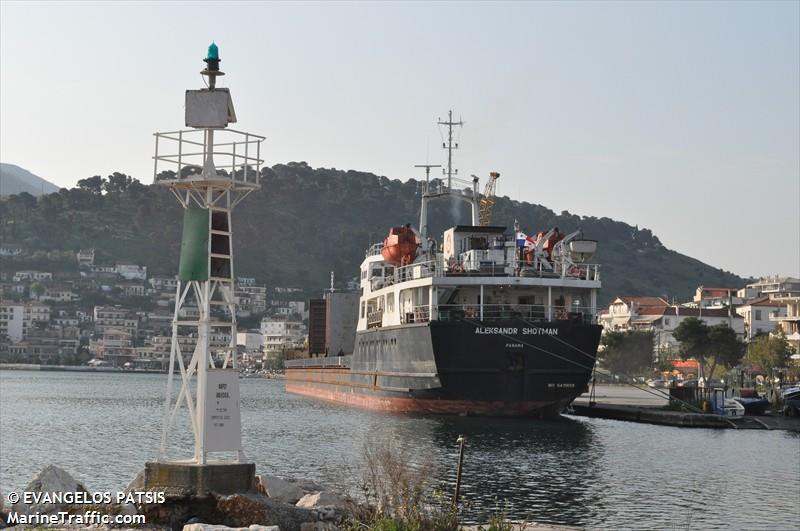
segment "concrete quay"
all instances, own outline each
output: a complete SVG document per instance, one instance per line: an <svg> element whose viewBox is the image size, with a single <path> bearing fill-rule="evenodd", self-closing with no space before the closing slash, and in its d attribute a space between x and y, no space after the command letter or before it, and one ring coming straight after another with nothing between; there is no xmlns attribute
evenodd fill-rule
<svg viewBox="0 0 800 531"><path fill-rule="evenodd" d="M586 393L577 398L572 405L570 414L579 416L681 427L724 429L740 429L783 430L800 432L800 418L790 418L777 415L747 416L734 420L718 415L670 410L664 408L669 405L668 390L660 389L642 389L627 385L599 385L595 387L594 405L590 405L590 394Z"/></svg>

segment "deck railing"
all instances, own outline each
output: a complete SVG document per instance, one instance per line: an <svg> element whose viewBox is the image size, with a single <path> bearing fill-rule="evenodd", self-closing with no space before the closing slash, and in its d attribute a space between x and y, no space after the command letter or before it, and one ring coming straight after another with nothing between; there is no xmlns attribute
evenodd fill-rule
<svg viewBox="0 0 800 531"><path fill-rule="evenodd" d="M400 315L402 324L426 322L431 320L448 321L492 321L516 318L533 322L556 321L573 321L591 324L596 322L595 312L589 307L572 306L568 307L555 305L550 306L542 305L512 304L441 304L436 306L422 305L414 307L411 312L405 312Z"/></svg>

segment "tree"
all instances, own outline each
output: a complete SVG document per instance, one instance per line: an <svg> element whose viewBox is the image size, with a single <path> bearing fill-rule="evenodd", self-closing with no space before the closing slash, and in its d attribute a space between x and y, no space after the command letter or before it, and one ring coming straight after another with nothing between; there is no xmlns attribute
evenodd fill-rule
<svg viewBox="0 0 800 531"><path fill-rule="evenodd" d="M682 359L694 358L698 360L702 366L709 366L708 380L712 378L717 365L722 365L730 368L738 364L744 354L744 345L738 338L734 330L726 325L721 324L710 327L697 318L692 317L684 320L674 330L673 335L680 344L680 354Z"/></svg>
<svg viewBox="0 0 800 531"><path fill-rule="evenodd" d="M628 330L630 331L614 331L606 333L602 338L601 342L604 348L602 356L607 369L614 373L620 373L624 374L637 373L651 369L653 362L654 331Z"/></svg>
<svg viewBox="0 0 800 531"><path fill-rule="evenodd" d="M80 189L86 190L94 194L101 195L104 185L105 179L98 175L88 178L79 180L77 184Z"/></svg>
<svg viewBox="0 0 800 531"><path fill-rule="evenodd" d="M787 367L792 351L789 344L783 336L761 336L754 339L750 344L748 348L748 357L749 361L752 365L756 365L767 371L775 367Z"/></svg>
<svg viewBox="0 0 800 531"><path fill-rule="evenodd" d="M125 192L133 182L133 179L129 176L125 174L117 172L112 173L114 174L108 176L107 180L104 182L103 187L106 192L112 194Z"/></svg>
<svg viewBox="0 0 800 531"><path fill-rule="evenodd" d="M724 324L719 324L709 328L708 340L711 357L711 365L708 376L709 380L712 378L715 368L719 364L729 369L739 364L745 352L745 345L736 335L735 330Z"/></svg>

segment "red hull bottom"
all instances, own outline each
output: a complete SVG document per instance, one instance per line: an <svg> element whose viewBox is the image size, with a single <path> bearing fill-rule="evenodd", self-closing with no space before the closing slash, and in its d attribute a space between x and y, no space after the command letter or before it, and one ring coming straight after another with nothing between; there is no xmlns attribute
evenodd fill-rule
<svg viewBox="0 0 800 531"><path fill-rule="evenodd" d="M349 391L342 391L329 388L324 389L304 383L285 380L286 392L344 404L370 410L400 413L416 413L510 417L538 417L542 418L557 416L571 400L557 403L549 402L517 402L433 399L420 399L408 396L390 396L357 391L356 389Z"/></svg>

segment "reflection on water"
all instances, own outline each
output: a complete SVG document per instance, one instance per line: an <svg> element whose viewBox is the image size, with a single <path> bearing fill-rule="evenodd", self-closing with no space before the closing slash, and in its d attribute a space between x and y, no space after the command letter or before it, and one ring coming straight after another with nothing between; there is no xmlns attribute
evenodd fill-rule
<svg viewBox="0 0 800 531"><path fill-rule="evenodd" d="M534 521L608 528L700 528L793 529L800 520L800 436L783 432L684 429L592 419L563 418L557 421L447 417L413 417L367 412L285 394L281 381L242 380L243 439L247 457L256 463L258 472L309 478L358 494L364 444L376 437L390 437L420 463L431 462L440 486L451 493L454 484L458 435L467 437L462 490L467 503L466 520L483 522L495 511ZM166 378L161 375L110 375L0 371L0 493L22 488L33 475L49 462L61 465L94 490L116 490L123 486L157 451ZM184 419L183 441L188 443L188 426ZM173 439L173 453L182 441Z"/></svg>

